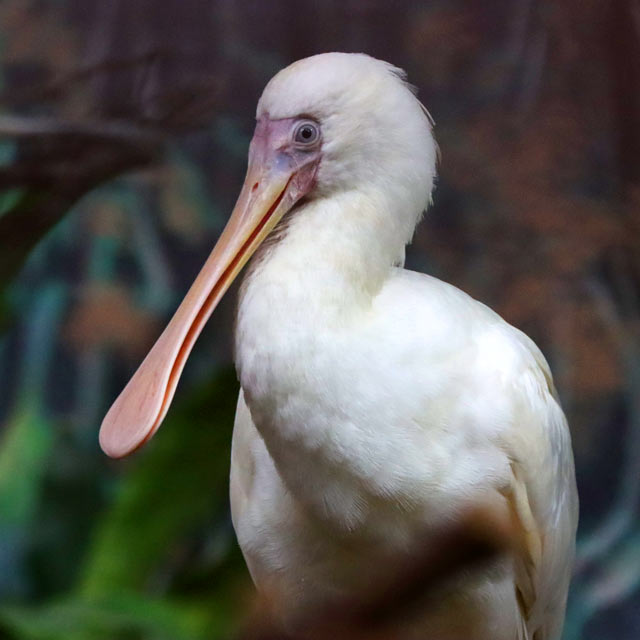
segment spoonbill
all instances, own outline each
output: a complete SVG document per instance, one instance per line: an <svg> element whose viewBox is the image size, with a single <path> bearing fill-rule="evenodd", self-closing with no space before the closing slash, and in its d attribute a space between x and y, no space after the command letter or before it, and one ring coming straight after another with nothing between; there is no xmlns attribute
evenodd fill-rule
<svg viewBox="0 0 640 640"><path fill-rule="evenodd" d="M431 536L458 521L469 508L480 505L509 524L520 541L515 551L455 580L405 637L483 640L556 640L560 637L573 557L578 505L569 430L544 357L532 341L484 305L447 283L403 268L405 247L430 200L436 171L436 148L430 118L397 67L363 54L327 53L300 60L272 77L259 101L246 178L229 222L174 317L103 420L100 443L107 455L119 458L139 448L155 433L167 412L189 352L212 311L244 265L254 256L240 289L235 336L235 360L241 387L232 442L231 499L234 527L254 582L268 595L280 617L294 625L302 614L352 595L377 576L381 564L428 544Z"/></svg>

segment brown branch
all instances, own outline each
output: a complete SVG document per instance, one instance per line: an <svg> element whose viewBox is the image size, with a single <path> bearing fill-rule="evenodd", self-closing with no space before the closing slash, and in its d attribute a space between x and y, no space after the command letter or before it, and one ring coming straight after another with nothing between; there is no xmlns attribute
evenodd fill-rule
<svg viewBox="0 0 640 640"><path fill-rule="evenodd" d="M161 134L113 122L73 122L44 118L24 118L4 116L0 118L0 136L19 141L22 149L14 163L0 169L0 188L19 188L23 190L16 203L0 217L0 236L3 240L4 249L0 254L0 289L15 277L29 253L46 233L60 220L80 197L103 182L124 172L150 164L162 154L164 138Z"/></svg>
<svg viewBox="0 0 640 640"><path fill-rule="evenodd" d="M84 84L89 80L101 75L134 70L139 67L144 67L161 59L174 59L185 57L161 48L154 49L122 58L109 57L93 64L84 66L59 75L44 85L39 84L26 87L20 90L12 89L0 92L0 105L13 107L36 102L40 103L57 99L63 94L67 94L74 85Z"/></svg>

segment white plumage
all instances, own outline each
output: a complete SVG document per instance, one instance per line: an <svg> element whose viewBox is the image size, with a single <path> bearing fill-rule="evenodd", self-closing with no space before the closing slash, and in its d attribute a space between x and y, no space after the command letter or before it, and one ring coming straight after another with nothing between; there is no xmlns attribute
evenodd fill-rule
<svg viewBox="0 0 640 640"><path fill-rule="evenodd" d="M241 289L236 330L236 363L241 385L233 442L231 488L233 520L242 549L257 587L266 591L283 620L293 624L308 612L354 594L379 575L380 567L414 548L423 548L432 536L478 505L511 523L519 539L516 553L457 580L438 605L407 625L407 637L483 640L559 640L572 564L577 514L577 499L569 433L546 362L533 342L486 307L449 284L402 268L404 248L430 198L435 172L436 148L427 116L396 68L364 55L333 53L300 60L275 76L262 94L247 181L230 225L254 225L220 240L232 245L231 259L218 247L165 333L104 421L101 442L110 455L123 455L149 439L165 414L188 350L227 285L272 227L276 230L258 250ZM308 144L299 137L299 121L318 127L320 139ZM278 170L285 173L272 195L265 185Z"/></svg>

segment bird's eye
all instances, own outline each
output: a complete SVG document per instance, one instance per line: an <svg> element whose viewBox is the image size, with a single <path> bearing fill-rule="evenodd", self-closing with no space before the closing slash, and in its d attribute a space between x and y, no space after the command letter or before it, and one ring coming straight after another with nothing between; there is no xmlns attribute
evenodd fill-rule
<svg viewBox="0 0 640 640"><path fill-rule="evenodd" d="M309 146L317 142L320 136L319 128L317 124L311 121L303 121L296 126L293 136L294 142L301 145Z"/></svg>

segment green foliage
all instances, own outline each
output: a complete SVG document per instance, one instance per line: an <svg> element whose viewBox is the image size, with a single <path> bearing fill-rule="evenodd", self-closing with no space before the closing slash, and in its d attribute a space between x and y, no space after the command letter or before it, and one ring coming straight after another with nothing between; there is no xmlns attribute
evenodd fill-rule
<svg viewBox="0 0 640 640"><path fill-rule="evenodd" d="M16 207L21 199L24 195L24 190L19 188L12 188L0 192L0 216Z"/></svg>
<svg viewBox="0 0 640 640"><path fill-rule="evenodd" d="M95 601L69 600L37 607L0 607L1 628L11 637L28 640L112 640L119 638L126 640L192 640L204 638L209 621L204 613L194 608L171 603L165 600L143 598L136 594L126 593Z"/></svg>
<svg viewBox="0 0 640 640"><path fill-rule="evenodd" d="M52 440L50 427L32 407L22 405L7 423L0 446L0 528L25 526L33 519L36 510L47 458Z"/></svg>
<svg viewBox="0 0 640 640"><path fill-rule="evenodd" d="M51 428L34 407L23 402L7 422L0 443L0 592L26 593L29 587L29 568L26 561L32 540L30 533L36 528L38 509L40 503L47 460L51 447Z"/></svg>
<svg viewBox="0 0 640 640"><path fill-rule="evenodd" d="M233 372L228 370L220 374L172 408L162 429L147 450L138 454L141 458L118 490L115 501L97 526L95 540L84 569L79 591L83 596L96 597L123 589L141 589L153 571L171 553L172 545L210 517L213 512L223 512L227 505L231 432L237 396L237 383Z"/></svg>
<svg viewBox="0 0 640 640"><path fill-rule="evenodd" d="M197 531L228 520L228 480L231 434L238 388L234 372L228 368L178 401L154 442L131 461L114 462L112 466L124 468L110 502L93 524L88 551L81 557L76 572L77 585L63 596L35 605L4 604L0 609L0 630L10 638L25 640L205 640L226 637L236 624L237 590L246 580L237 548L225 536L213 562L199 562L196 572L176 567L175 558ZM30 548L15 548L22 536L9 534L33 527L42 514L41 493L48 480L47 468L56 464L55 453L62 443L52 443L51 424L25 407L9 420L0 454L0 513L4 552L23 564ZM48 552L67 553L63 540ZM157 574L164 576L159 589Z"/></svg>

